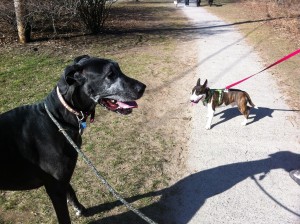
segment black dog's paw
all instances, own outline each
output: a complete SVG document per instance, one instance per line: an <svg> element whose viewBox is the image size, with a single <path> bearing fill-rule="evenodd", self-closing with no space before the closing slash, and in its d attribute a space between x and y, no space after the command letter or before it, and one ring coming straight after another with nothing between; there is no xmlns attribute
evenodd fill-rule
<svg viewBox="0 0 300 224"><path fill-rule="evenodd" d="M87 214L87 209L82 205L78 206L73 206L75 211L76 211L76 216L79 216L77 217L82 216L86 216Z"/></svg>

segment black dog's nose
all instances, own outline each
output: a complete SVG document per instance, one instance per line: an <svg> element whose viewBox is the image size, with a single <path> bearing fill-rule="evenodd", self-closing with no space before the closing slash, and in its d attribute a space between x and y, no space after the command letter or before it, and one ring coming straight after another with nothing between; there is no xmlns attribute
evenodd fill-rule
<svg viewBox="0 0 300 224"><path fill-rule="evenodd" d="M146 88L146 85L140 82L139 83L135 85L135 89L138 93L140 97L142 96Z"/></svg>

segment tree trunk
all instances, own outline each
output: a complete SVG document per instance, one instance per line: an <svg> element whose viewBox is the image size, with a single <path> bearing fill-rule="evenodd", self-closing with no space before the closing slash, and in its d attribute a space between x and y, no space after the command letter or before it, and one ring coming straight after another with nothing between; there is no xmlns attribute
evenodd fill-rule
<svg viewBox="0 0 300 224"><path fill-rule="evenodd" d="M30 41L30 24L26 23L25 19L26 11L26 0L14 0L15 11L16 17L17 27L19 39L20 43L26 43Z"/></svg>

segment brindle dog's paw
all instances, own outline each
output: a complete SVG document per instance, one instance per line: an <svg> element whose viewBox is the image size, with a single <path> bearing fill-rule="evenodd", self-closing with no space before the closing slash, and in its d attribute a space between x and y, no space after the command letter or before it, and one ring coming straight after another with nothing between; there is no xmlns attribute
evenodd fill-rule
<svg viewBox="0 0 300 224"><path fill-rule="evenodd" d="M247 119L245 122L244 120L241 124L242 126L246 126L247 124Z"/></svg>
<svg viewBox="0 0 300 224"><path fill-rule="evenodd" d="M212 126L208 125L204 127L207 129L205 130L210 130L212 128L210 127Z"/></svg>

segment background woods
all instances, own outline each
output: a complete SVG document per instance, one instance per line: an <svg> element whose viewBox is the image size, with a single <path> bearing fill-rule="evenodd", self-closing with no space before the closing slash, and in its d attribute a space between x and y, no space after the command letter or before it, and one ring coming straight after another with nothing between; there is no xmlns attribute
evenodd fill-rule
<svg viewBox="0 0 300 224"><path fill-rule="evenodd" d="M82 0L52 0L48 1L28 0L2 0L0 4L0 37L1 43L8 43L17 39L22 43L28 42L32 39L35 40L65 36L75 35L89 33L95 34L103 32L106 22L109 17L111 11L111 7L114 1L98 0L90 0L86 1ZM261 13L264 18L283 18L273 23L275 29L282 29L286 32L294 34L300 34L300 19L299 14L300 2L297 0L237 0L233 1L227 0L216 0L214 4L225 4L229 2L239 2L243 4L247 7L252 7L256 13ZM126 20L126 18L121 19Z"/></svg>
<svg viewBox="0 0 300 224"><path fill-rule="evenodd" d="M0 4L0 24L3 28L0 32L2 40L16 39L18 35L21 43L29 42L31 39L48 38L64 35L76 34L79 32L99 33L103 29L106 18L107 19L110 8L113 3L112 1L100 0L91 0L87 1L81 0L52 0L48 1L28 0L3 0Z"/></svg>

